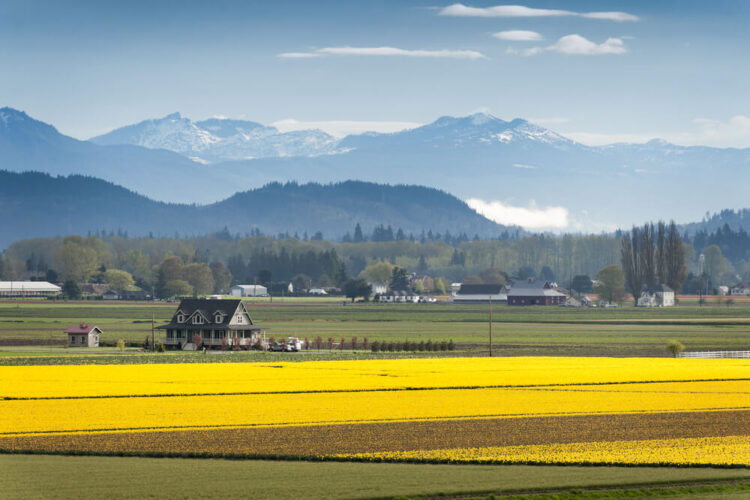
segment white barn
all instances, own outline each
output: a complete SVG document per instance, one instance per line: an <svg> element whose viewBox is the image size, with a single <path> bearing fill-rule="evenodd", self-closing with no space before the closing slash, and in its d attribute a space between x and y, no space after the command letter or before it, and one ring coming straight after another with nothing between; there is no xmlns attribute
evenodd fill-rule
<svg viewBox="0 0 750 500"><path fill-rule="evenodd" d="M44 296L52 296L61 294L61 287L45 281L0 281L0 296L9 297Z"/></svg>
<svg viewBox="0 0 750 500"><path fill-rule="evenodd" d="M235 297L253 297L266 296L268 295L268 291L266 287L261 285L254 285L238 285L232 286L230 290L230 294Z"/></svg>

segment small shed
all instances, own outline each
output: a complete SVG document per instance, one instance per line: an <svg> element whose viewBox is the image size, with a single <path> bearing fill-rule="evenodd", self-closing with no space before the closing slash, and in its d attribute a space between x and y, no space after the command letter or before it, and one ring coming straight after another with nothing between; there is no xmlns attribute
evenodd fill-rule
<svg viewBox="0 0 750 500"><path fill-rule="evenodd" d="M96 326L89 326L86 322L82 322L78 325L72 326L65 330L65 332L68 336L68 347L99 347L99 337L102 332L102 330Z"/></svg>

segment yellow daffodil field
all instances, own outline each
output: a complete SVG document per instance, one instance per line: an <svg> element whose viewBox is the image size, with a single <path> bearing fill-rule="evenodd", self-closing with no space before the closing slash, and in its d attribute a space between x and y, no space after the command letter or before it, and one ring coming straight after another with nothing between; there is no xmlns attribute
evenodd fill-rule
<svg viewBox="0 0 750 500"><path fill-rule="evenodd" d="M338 460L495 463L660 464L679 465L750 466L750 360L736 359L590 358L468 358L204 364L41 366L0 366L0 451L161 456L289 457Z"/></svg>

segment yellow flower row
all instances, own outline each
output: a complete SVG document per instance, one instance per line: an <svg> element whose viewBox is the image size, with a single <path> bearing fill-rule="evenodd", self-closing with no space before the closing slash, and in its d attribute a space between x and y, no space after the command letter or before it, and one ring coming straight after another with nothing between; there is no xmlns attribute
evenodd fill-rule
<svg viewBox="0 0 750 500"><path fill-rule="evenodd" d="M556 415L711 410L750 407L748 383L743 380L720 383L706 382L655 384L652 391L635 394L626 390L635 386L615 385L606 390L603 386L581 386L575 390L503 389L450 389L338 393L303 393L239 395L30 400L0 400L0 434L66 431L89 431L99 429L127 429L265 426L361 422ZM653 384L640 384L638 389L649 388Z"/></svg>
<svg viewBox="0 0 750 500"><path fill-rule="evenodd" d="M731 436L727 437L717 437L605 442L562 443L538 445L427 450L349 454L333 455L340 458L351 458L377 460L409 460L471 462L498 462L515 463L528 462L551 463L593 463L626 464L713 465L750 465L750 436Z"/></svg>
<svg viewBox="0 0 750 500"><path fill-rule="evenodd" d="M747 360L733 359L605 358L543 357L520 357L516 358L475 358L339 361L264 363L227 363L136 365L30 366L0 367L0 398L69 397L114 395L201 394L307 391L328 391L438 387L512 386L617 382L734 379L750 378L750 365Z"/></svg>

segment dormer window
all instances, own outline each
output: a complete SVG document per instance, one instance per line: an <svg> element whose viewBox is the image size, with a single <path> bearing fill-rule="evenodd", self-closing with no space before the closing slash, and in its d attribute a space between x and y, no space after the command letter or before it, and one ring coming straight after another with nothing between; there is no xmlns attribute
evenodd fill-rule
<svg viewBox="0 0 750 500"><path fill-rule="evenodd" d="M180 313L178 313L177 316L177 322L179 323L183 323L185 322L185 318L184 314Z"/></svg>
<svg viewBox="0 0 750 500"><path fill-rule="evenodd" d="M218 324L218 323L222 323L223 319L223 316L219 313L217 313L214 318L214 322Z"/></svg>
<svg viewBox="0 0 750 500"><path fill-rule="evenodd" d="M203 324L203 317L199 314L193 317L193 324Z"/></svg>

